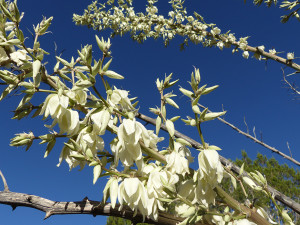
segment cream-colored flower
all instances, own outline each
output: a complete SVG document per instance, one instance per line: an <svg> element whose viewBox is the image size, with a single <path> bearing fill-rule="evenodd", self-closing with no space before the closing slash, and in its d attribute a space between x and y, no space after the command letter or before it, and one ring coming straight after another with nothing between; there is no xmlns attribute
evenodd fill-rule
<svg viewBox="0 0 300 225"><path fill-rule="evenodd" d="M76 141L81 147L83 152L88 152L88 151L92 153L92 155L96 157L98 151L102 151L104 148L104 142L102 138L96 133L92 131L90 133L89 131L89 127L85 127L87 128L82 129L79 134L76 140Z"/></svg>
<svg viewBox="0 0 300 225"><path fill-rule="evenodd" d="M196 187L195 194L195 198L196 198L198 203L202 204L203 206L207 207L211 204L215 204L216 193L215 192L213 189L213 187L204 179L199 179Z"/></svg>
<svg viewBox="0 0 300 225"><path fill-rule="evenodd" d="M294 53L289 52L288 54L287 52L287 59L289 60L293 60L294 58Z"/></svg>
<svg viewBox="0 0 300 225"><path fill-rule="evenodd" d="M220 161L218 152L215 150L204 150L199 153L198 158L200 179L205 179L214 189L215 184L219 183L222 181L224 170Z"/></svg>
<svg viewBox="0 0 300 225"><path fill-rule="evenodd" d="M217 47L221 50L223 50L224 44L222 41L220 41L217 43Z"/></svg>
<svg viewBox="0 0 300 225"><path fill-rule="evenodd" d="M71 136L77 133L79 129L79 116L78 112L70 109L68 109L63 112L65 113L60 114L60 115L56 120L60 128L60 133L66 133Z"/></svg>
<svg viewBox="0 0 300 225"><path fill-rule="evenodd" d="M64 146L59 157L59 163L57 164L58 168L61 164L63 160L65 160L69 166L70 171L71 170L79 165L83 170L84 166L86 163L84 160L80 160L80 161L70 156L73 155L78 155L80 154L76 151L71 150L71 149L66 146ZM69 144L71 144L70 142Z"/></svg>
<svg viewBox="0 0 300 225"><path fill-rule="evenodd" d="M264 45L256 47L261 51L264 51L265 50L265 46Z"/></svg>
<svg viewBox="0 0 300 225"><path fill-rule="evenodd" d="M64 113L64 112L67 108L69 103L69 98L63 95L53 94L49 94L51 95L48 95L45 101L41 110L40 115L43 115L44 113L44 118L46 118L50 115L53 118L55 118L59 116L59 114Z"/></svg>
<svg viewBox="0 0 300 225"><path fill-rule="evenodd" d="M10 56L11 60L15 62L18 66L22 66L23 65L23 61L26 61L31 60L31 57L26 54L28 53L24 50L20 50L16 51L10 54Z"/></svg>
<svg viewBox="0 0 300 225"><path fill-rule="evenodd" d="M155 150L156 149L156 143L160 140L157 136L152 133L154 132L148 132L146 128L142 124L138 122L134 119L133 120L129 119L124 119L122 124L119 126L117 134L119 141L111 146L113 152L114 152L116 160L120 159L124 166L131 166L134 162L139 162L138 166L141 170L142 162L142 154L141 147L139 141L142 140L146 147L150 147Z"/></svg>
<svg viewBox="0 0 300 225"><path fill-rule="evenodd" d="M179 181L179 177L175 174L170 173L172 172L161 170L162 171L156 170L155 170L150 173L147 185L148 196L158 198L158 197L162 198L166 198L169 196L168 195L163 189L164 185L166 185L171 188L175 190L175 184ZM159 207L162 211L163 209L163 208L161 204L159 204Z"/></svg>
<svg viewBox="0 0 300 225"><path fill-rule="evenodd" d="M249 57L249 52L248 51L244 51L242 55L245 59L248 59Z"/></svg>
<svg viewBox="0 0 300 225"><path fill-rule="evenodd" d="M174 142L174 147L177 152L182 156L186 158L187 158L188 162L191 163L194 161L194 157L192 157L192 155L190 151L187 147L180 143L176 142Z"/></svg>
<svg viewBox="0 0 300 225"><path fill-rule="evenodd" d="M111 115L108 110L103 110L92 114L91 117L92 122L93 120L94 126L94 132L96 132L100 135L103 135L105 132L107 127L110 121L111 125L110 123L111 126L113 122L111 119Z"/></svg>
<svg viewBox="0 0 300 225"><path fill-rule="evenodd" d="M110 94L108 102L113 106L117 106L120 109L124 110L129 111L133 110L134 108L131 103L129 98L128 97L129 92L124 90L116 89L118 88L114 87L114 91L113 89L111 96Z"/></svg>
<svg viewBox="0 0 300 225"><path fill-rule="evenodd" d="M193 180L185 180L187 181L183 181L178 187L178 194L183 197L192 202L195 200L195 190L196 186Z"/></svg>
<svg viewBox="0 0 300 225"><path fill-rule="evenodd" d="M221 31L218 27L214 27L211 31L211 32L213 35L217 35L221 33Z"/></svg>
<svg viewBox="0 0 300 225"><path fill-rule="evenodd" d="M166 167L171 173L176 174L174 173L181 174L184 176L187 173L189 173L189 164L187 159L177 152L175 151L174 150L171 154L167 154L166 157L167 164Z"/></svg>
<svg viewBox="0 0 300 225"><path fill-rule="evenodd" d="M118 199L121 206L122 206L126 203L131 209L135 211L138 209L143 215L143 216L147 216L148 214L148 209L147 211L148 205L148 200L145 187L144 186L138 178L134 177L135 178L125 178L123 182L119 185L118 194Z"/></svg>
<svg viewBox="0 0 300 225"><path fill-rule="evenodd" d="M74 89L67 91L66 94L68 97L77 103L81 105L85 105L87 101L87 94L85 89Z"/></svg>

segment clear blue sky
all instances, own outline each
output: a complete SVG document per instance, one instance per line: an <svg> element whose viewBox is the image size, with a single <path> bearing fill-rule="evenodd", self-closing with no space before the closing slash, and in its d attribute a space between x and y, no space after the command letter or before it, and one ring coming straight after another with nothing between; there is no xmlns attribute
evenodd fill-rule
<svg viewBox="0 0 300 225"><path fill-rule="evenodd" d="M179 51L180 39L174 39L168 48L164 47L162 41L147 40L142 46L132 41L128 36L113 39L112 52L114 58L110 68L125 76L125 80L118 83L118 87L130 90L132 96L138 96L142 113L149 115L148 108L159 104L159 96L155 89L155 81L157 77L163 78L164 74L174 73L174 79L180 79L179 86L188 87L187 83L194 66L201 69L202 82L211 86L217 84L221 85L215 92L201 99L201 103L216 111L221 110L223 105L228 112L224 118L245 130L244 116L251 131L255 125L257 137L262 132L264 141L289 155L286 144L288 140L294 158L300 160L299 121L299 97L292 95L283 82L281 69L282 65L271 61L267 63L252 59L244 60L240 53L232 55L231 50L206 49L192 44L183 52ZM53 150L47 159L43 158L45 146L35 143L27 153L21 148L9 147L9 141L16 133L32 131L38 136L42 130L41 118L21 121L10 120L12 112L18 103L17 98L12 97L0 103L1 111L1 147L0 168L6 177L11 191L28 193L59 201L72 201L81 200L86 196L94 200L101 200L102 192L105 179L92 185L92 169L86 168L82 171L74 169L71 173L64 162L60 168L56 167L61 148L60 144ZM292 20L286 24L280 24L280 17L284 12L276 8L254 7L250 1L244 5L242 0L229 0L225 1L212 0L208 1L186 1L190 13L196 10L210 23L215 23L224 31L230 30L238 36L251 36L249 42L252 46L265 45L267 49L275 47L277 51L295 52L295 56L300 55L299 37L300 35L299 22ZM58 52L64 50L62 57L68 60L85 44L93 44L95 53L99 52L93 36L97 33L84 27L75 26L72 20L73 12L81 14L90 1L84 0L71 1L53 0L24 0L19 2L20 10L25 12L23 26L26 36L31 37L26 28L32 30L32 24L38 24L43 16L55 18L50 28L51 33L41 38L42 47L52 54L49 58L49 72L53 66L54 42L58 45ZM253 159L259 151L269 157L274 156L282 163L288 162L235 132L217 121L211 121L204 126L204 136L208 142L222 148L221 155L234 159L239 156L244 148ZM53 224L58 225L105 224L106 218L81 215L54 216L43 222L44 213L28 208L18 208L12 213L10 207L0 205L0 225L44 225ZM180 115L191 115L187 99L174 87L174 92L178 95L177 102L183 111ZM178 130L197 139L197 132L179 123L175 124ZM172 110L172 115L177 115L180 111ZM97 34L107 37L109 33ZM292 80L297 82L297 74Z"/></svg>

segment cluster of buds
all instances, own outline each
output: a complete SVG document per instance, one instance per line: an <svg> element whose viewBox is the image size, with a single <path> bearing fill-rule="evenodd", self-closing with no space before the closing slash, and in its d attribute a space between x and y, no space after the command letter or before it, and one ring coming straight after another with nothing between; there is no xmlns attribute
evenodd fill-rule
<svg viewBox="0 0 300 225"><path fill-rule="evenodd" d="M218 88L218 85L213 86L211 87L207 87L207 85L204 85L200 87L199 86L201 79L199 69L195 69L195 70L196 71L191 74L191 82L189 82L192 88L193 92L188 90L181 87L179 90L185 95L191 99L192 105L192 109L196 116L195 120L189 117L188 116L188 120L182 119L187 125L196 126L197 126L201 123L207 121L212 120L221 116L225 114L226 112L227 111L215 113L211 112L210 114L207 109L200 111L200 109L198 105L198 102L201 96L209 93Z"/></svg>
<svg viewBox="0 0 300 225"><path fill-rule="evenodd" d="M35 137L33 133L31 132L27 133L23 133L15 134L17 135L13 138L11 140L10 146L26 146L26 150L28 150L32 144Z"/></svg>

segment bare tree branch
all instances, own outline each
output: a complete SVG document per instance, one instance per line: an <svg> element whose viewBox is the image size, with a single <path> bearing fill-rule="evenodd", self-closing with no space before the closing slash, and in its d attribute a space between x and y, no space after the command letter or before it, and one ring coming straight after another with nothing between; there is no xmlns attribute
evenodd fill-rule
<svg viewBox="0 0 300 225"><path fill-rule="evenodd" d="M278 191L274 188L268 185L269 190L275 198L277 200L297 213L300 214L300 204ZM185 135L177 131L175 131L175 137L180 138L182 138L187 141L191 144L193 148L201 148L202 146L200 143ZM231 170L237 174L239 174L241 168L237 166L232 163L232 162L225 158L220 155L220 160L222 164L226 166L230 166ZM138 112L137 117L138 118L149 123L150 123L155 126L156 122L155 119L149 117L143 114L139 113ZM162 124L160 129L167 131L167 130L166 126ZM244 176L248 176L248 175L245 171L243 174Z"/></svg>
<svg viewBox="0 0 300 225"><path fill-rule="evenodd" d="M248 133L242 131L238 128L232 124L223 119L219 117L217 119L223 123L229 126L236 131L241 134L245 136L250 139L266 148L267 148L273 152L278 154L286 159L290 160L290 161L299 166L300 166L300 162L296 160L290 156L287 155L283 153L275 148L270 146L262 141L257 139L255 135L255 137L252 136ZM207 108L200 104L197 104L201 107L205 109L205 108ZM253 132L255 134L255 129L254 127ZM208 112L211 112L209 109Z"/></svg>

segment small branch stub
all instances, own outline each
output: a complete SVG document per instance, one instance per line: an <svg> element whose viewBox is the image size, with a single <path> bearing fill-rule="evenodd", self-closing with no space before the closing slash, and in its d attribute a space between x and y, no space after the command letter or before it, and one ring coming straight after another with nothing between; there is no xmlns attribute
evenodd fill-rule
<svg viewBox="0 0 300 225"><path fill-rule="evenodd" d="M4 186L4 192L9 192L9 188L7 184L6 180L1 170L0 171L0 175L2 179Z"/></svg>

